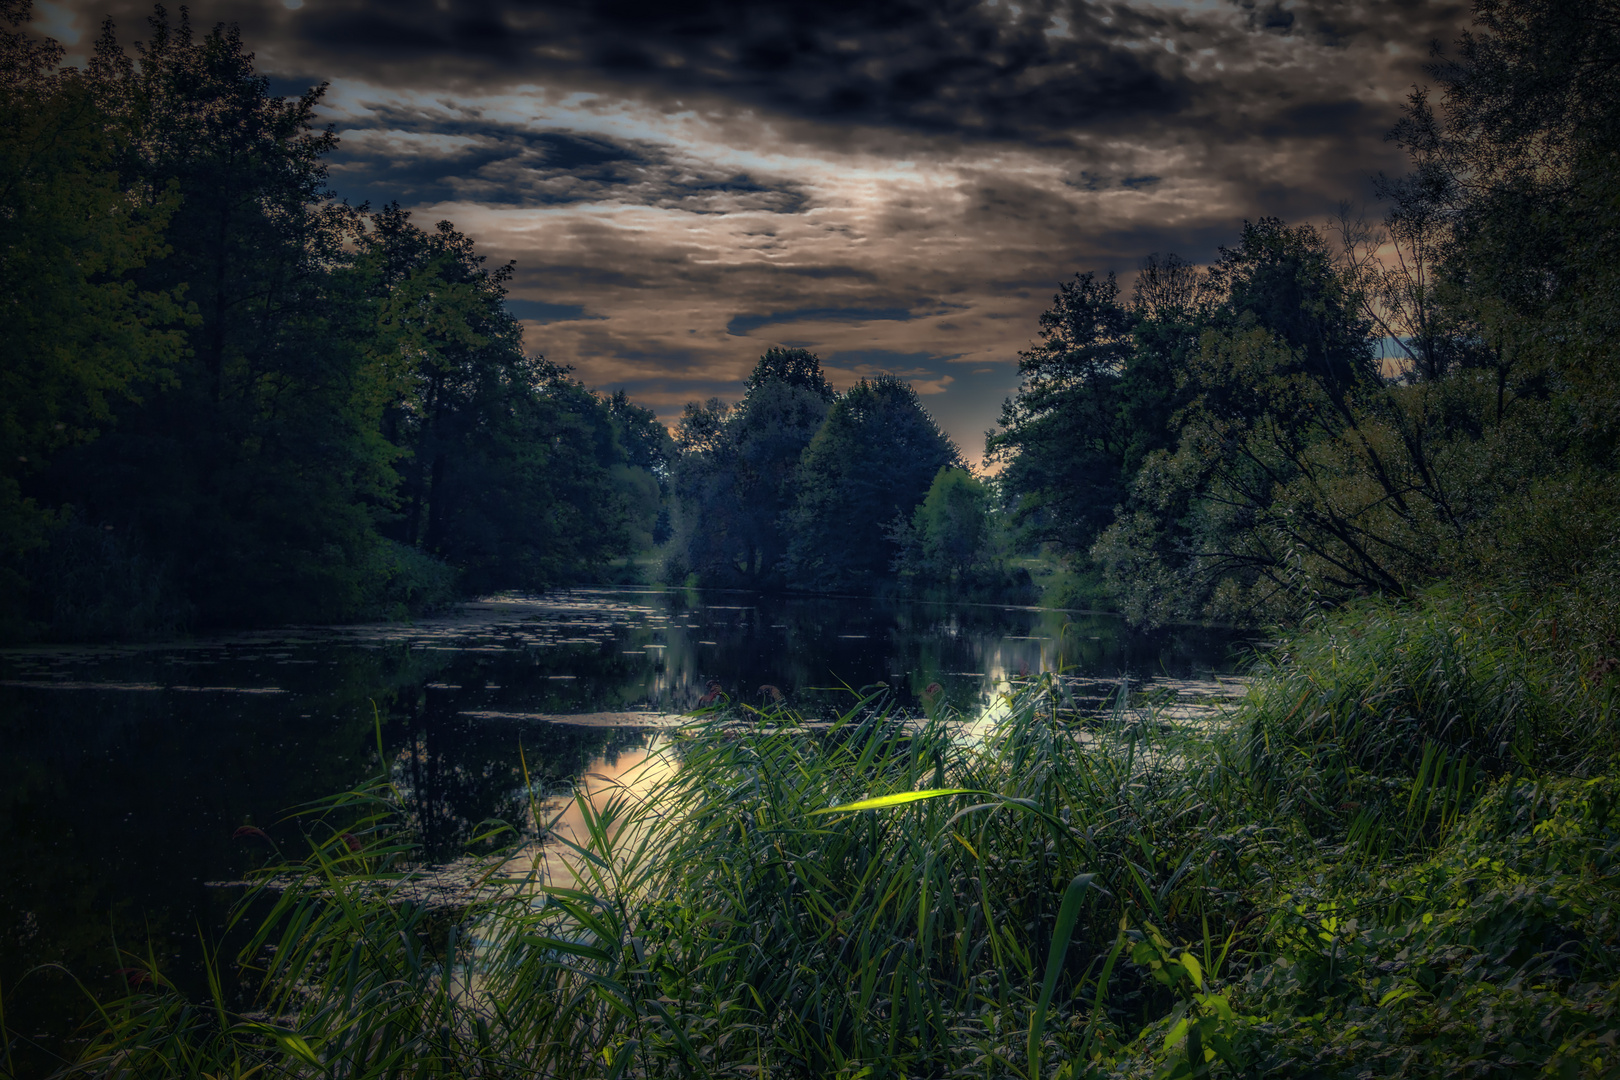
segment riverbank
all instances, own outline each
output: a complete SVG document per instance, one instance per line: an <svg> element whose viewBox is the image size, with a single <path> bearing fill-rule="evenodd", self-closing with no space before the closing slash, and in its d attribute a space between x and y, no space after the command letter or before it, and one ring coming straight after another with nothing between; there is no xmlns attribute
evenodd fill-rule
<svg viewBox="0 0 1620 1080"><path fill-rule="evenodd" d="M262 974L264 994L253 1017L181 1000L154 970L113 1011L82 1066L158 1076L273 1069L387 1076L406 1064L425 1075L770 1076L1613 1075L1620 994L1620 819L1609 591L1568 589L1487 598L1437 593L1416 604L1366 603L1319 619L1272 651L1222 725L1188 724L1118 696L1079 720L1051 677L1022 681L995 729L976 742L940 713L919 728L867 701L826 732L806 732L793 711L773 706L675 735L679 766L653 793L582 804L576 890L555 890L543 906L510 894L475 903L451 921L387 897L409 842L387 787L334 801L308 823L314 851L242 957Z"/></svg>

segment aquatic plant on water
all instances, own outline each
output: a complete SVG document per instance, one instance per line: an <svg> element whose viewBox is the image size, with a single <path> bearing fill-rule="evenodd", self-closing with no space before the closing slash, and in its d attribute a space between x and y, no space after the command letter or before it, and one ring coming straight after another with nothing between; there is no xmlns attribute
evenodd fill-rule
<svg viewBox="0 0 1620 1080"><path fill-rule="evenodd" d="M1475 685L1509 693L1489 665L1501 640L1451 641L1460 659L1395 670L1423 629L1424 610L1388 610L1389 632L1368 633L1366 613L1348 613L1294 643L1291 666L1265 671L1222 727L1184 725L1118 697L1098 715L1075 712L1060 679L1042 675L1013 689L987 728L936 715L910 719L868 696L831 724L814 724L784 708L715 710L678 733L664 752L679 763L649 789L574 800L585 830L548 845L571 866L566 877L538 875L532 847L515 847L454 910L409 899L411 844L386 784L335 798L309 815L310 855L266 877L276 903L240 956L259 988L255 1012L185 999L158 972L102 1011L102 1026L73 1072L105 1075L917 1077L1612 1075L1620 1013L1620 816L1607 689L1552 701L1525 691L1508 742L1565 718L1557 773L1533 771L1520 755L1483 754L1417 705L1406 708L1407 752L1362 725L1331 724L1333 703L1395 701L1402 672L1482 671ZM1293 700L1298 685L1314 686L1318 702Z"/></svg>

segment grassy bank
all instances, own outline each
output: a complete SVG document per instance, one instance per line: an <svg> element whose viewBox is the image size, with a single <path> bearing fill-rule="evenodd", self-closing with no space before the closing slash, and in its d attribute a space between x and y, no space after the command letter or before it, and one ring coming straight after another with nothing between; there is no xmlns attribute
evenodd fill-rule
<svg viewBox="0 0 1620 1080"><path fill-rule="evenodd" d="M411 843L386 787L340 797L309 818L310 857L278 872L274 910L240 958L262 990L252 1015L225 1001L188 1001L138 959L128 999L112 1003L73 1073L139 1076L725 1076L748 1077L1611 1076L1620 1070L1620 812L1610 588L1482 598L1440 593L1416 604L1369 603L1319 619L1261 659L1250 693L1218 732L1179 725L1119 697L1103 715L1080 717L1050 676L1018 686L997 726L968 740L947 716L903 724L872 697L827 729L783 711L718 713L674 742L681 766L650 795L582 805L590 836L572 851L579 879L568 889L512 882L453 912L400 899Z"/></svg>

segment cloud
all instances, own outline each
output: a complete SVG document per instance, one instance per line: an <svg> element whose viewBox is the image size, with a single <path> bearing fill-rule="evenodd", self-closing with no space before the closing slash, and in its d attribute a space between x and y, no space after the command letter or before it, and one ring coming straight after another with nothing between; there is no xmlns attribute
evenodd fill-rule
<svg viewBox="0 0 1620 1080"><path fill-rule="evenodd" d="M821 321L867 322L874 321L908 321L913 317L908 308L878 308L846 307L842 308L805 308L789 311L755 315L741 314L733 316L726 325L726 334L733 336L747 336L752 330L769 325Z"/></svg>
<svg viewBox="0 0 1620 1080"><path fill-rule="evenodd" d="M833 0L807 5L657 4L642 0L484 0L474 5L425 0L310 0L294 11L278 0L193 0L193 21L235 20L278 94L330 81L320 114L340 135L330 183L350 201L401 202L426 222L448 217L496 262L517 259L510 309L525 322L527 342L596 387L625 389L672 420L686 399L735 395L767 345L799 342L818 351L843 380L888 370L911 377L971 459L1017 379L1016 365L1059 281L1087 268L1129 274L1150 251L1207 261L1258 215L1311 218L1370 195L1369 176L1405 167L1385 138L1435 39L1453 40L1468 15L1464 4L1388 0L1193 0L1146 4L1077 0ZM144 34L145 4L64 0L48 10L50 25L84 30L110 10L127 37Z"/></svg>
<svg viewBox="0 0 1620 1080"><path fill-rule="evenodd" d="M585 319L600 320L606 316L584 314L584 305L574 304L558 304L532 300L516 299L507 299L506 305L511 314L519 320L539 324L574 321Z"/></svg>
<svg viewBox="0 0 1620 1080"><path fill-rule="evenodd" d="M765 184L741 170L718 168L653 143L560 129L536 130L530 126L459 114L466 110L428 109L401 118L395 109L366 109L338 125L339 146L330 163L334 182L353 200L426 202L473 201L497 205L534 206L616 203L677 209L697 213L730 213L747 210L797 214L808 203L802 188L787 179Z"/></svg>

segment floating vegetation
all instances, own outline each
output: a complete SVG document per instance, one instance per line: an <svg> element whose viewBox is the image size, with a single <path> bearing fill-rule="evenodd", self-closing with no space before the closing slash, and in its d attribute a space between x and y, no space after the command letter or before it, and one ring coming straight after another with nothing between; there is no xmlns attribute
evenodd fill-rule
<svg viewBox="0 0 1620 1080"><path fill-rule="evenodd" d="M561 807L531 787L534 821L555 827L539 849L514 826L490 822L483 837L512 839L501 855L432 872L418 866L396 794L386 783L329 800L306 816L310 855L277 868L240 912L252 938L238 956L259 990L251 1013L181 997L155 960L131 959L146 976L109 1010L79 1069L128 1075L556 1076L873 1077L1332 1076L1433 1075L1465 1069L1511 1075L1612 1076L1620 1008L1620 815L1609 692L1592 686L1557 702L1530 696L1514 721L1544 735L1559 721L1558 754L1582 775L1498 766L1422 734L1440 699L1407 714L1416 736L1397 760L1388 730L1334 729L1320 709L1362 701L1374 675L1390 701L1430 670L1397 662L1425 632L1424 611L1352 611L1290 645L1292 661L1253 682L1102 682L1048 674L1015 681L983 715L904 714L881 686L828 722L779 706L719 706L662 735L645 783L624 774L580 788ZM1453 696L1495 688L1515 629L1449 638L1462 655ZM1546 672L1545 656L1527 650L1518 681ZM1301 684L1318 696L1286 712L1278 705Z"/></svg>

